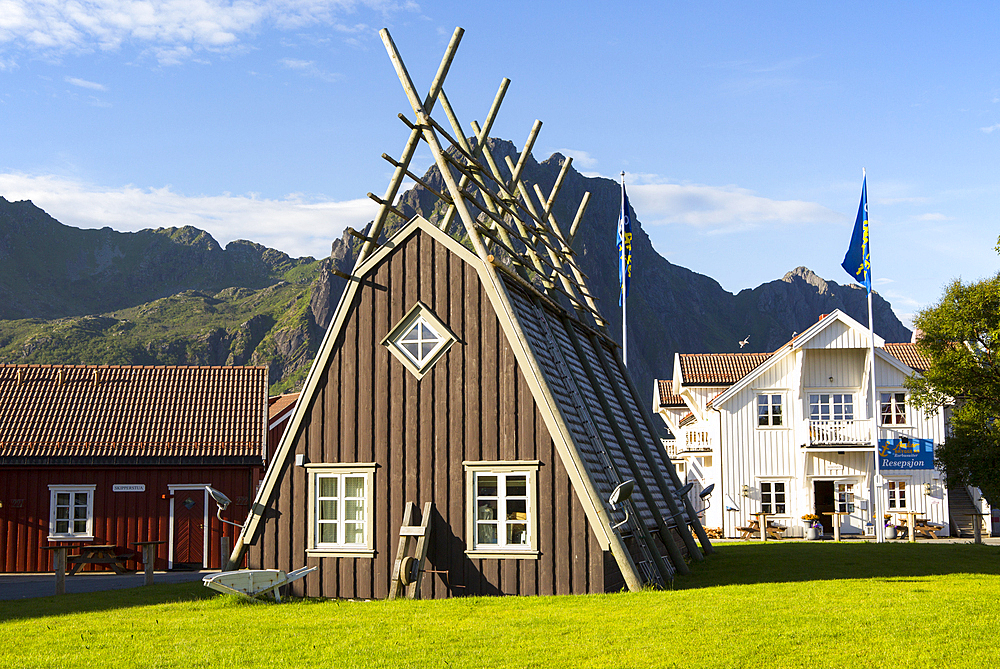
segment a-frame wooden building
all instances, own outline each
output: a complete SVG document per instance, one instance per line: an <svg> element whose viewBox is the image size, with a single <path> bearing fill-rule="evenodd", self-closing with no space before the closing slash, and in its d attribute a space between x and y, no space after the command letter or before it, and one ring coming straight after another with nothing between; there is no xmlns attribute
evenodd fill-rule
<svg viewBox="0 0 1000 669"><path fill-rule="evenodd" d="M520 164L502 172L484 146L508 81L504 81L483 128L473 124L477 136L467 141L441 88L462 32L457 29L425 102L420 101L386 30L383 39L417 116L409 141L382 203L291 419L235 547L231 563L246 555L251 568L319 567L318 572L292 585L293 595L380 598L397 596L407 584L409 596L593 593L664 584L712 549L654 431L652 415L633 386L572 256L571 239L586 206L586 196L567 235L550 212L563 175L546 198L536 187L537 202L520 178ZM380 238L403 176L411 176L408 163L421 139L429 145L449 191L436 194L448 208L439 226L417 217L384 242ZM444 108L457 140L429 116L435 101ZM635 481L630 501L608 502L618 485ZM462 220L465 244L445 232L455 214ZM538 130L537 122L521 157L527 156ZM441 149L439 134L452 144L450 153Z"/></svg>

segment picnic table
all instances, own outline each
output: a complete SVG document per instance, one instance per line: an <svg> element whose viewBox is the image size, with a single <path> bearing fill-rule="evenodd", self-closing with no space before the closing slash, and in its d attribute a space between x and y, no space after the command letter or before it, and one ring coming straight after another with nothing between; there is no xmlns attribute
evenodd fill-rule
<svg viewBox="0 0 1000 669"><path fill-rule="evenodd" d="M938 539L936 532L943 530L943 526L932 522L925 518L921 518L917 517L919 512L911 510L906 511L898 511L892 512L899 516L899 522L907 529L908 537L908 542L914 543L918 533L923 535L931 539ZM902 516L906 516L905 520Z"/></svg>
<svg viewBox="0 0 1000 669"><path fill-rule="evenodd" d="M844 511L824 511L822 515L827 515L831 516L831 523L833 528L835 541L839 542L841 537L841 526L842 520L841 516L850 515L850 512Z"/></svg>
<svg viewBox="0 0 1000 669"><path fill-rule="evenodd" d="M71 576L76 574L86 564L105 564L114 570L116 574L122 575L132 573L132 570L125 569L124 565L127 560L132 558L135 554L117 554L117 545L98 545L92 544L80 546L80 554L75 556L68 556L67 563L74 565L67 574Z"/></svg>
<svg viewBox="0 0 1000 669"><path fill-rule="evenodd" d="M775 514L768 512L759 512L752 514L755 518L749 521L747 526L735 528L742 533L740 539L749 540L755 532L760 535L761 541L767 541L768 535L777 540L783 539L781 533L785 531L785 527L777 525L772 522L767 520L767 517ZM762 526L764 531L760 532Z"/></svg>

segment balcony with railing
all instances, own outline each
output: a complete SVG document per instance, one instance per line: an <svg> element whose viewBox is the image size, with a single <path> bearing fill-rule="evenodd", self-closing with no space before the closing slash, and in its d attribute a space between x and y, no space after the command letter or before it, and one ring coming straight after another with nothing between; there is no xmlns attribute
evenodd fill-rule
<svg viewBox="0 0 1000 669"><path fill-rule="evenodd" d="M678 453L699 452L712 451L712 442L710 434L707 430L697 429L690 429L681 431L681 438L677 440L676 446Z"/></svg>
<svg viewBox="0 0 1000 669"><path fill-rule="evenodd" d="M860 419L856 420L809 420L809 447L837 446L842 447L860 447L871 446L871 429L872 421L868 419Z"/></svg>

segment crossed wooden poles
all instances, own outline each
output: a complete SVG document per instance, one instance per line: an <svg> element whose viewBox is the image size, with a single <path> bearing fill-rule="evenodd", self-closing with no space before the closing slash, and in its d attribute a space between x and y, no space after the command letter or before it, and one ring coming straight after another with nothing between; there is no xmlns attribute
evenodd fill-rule
<svg viewBox="0 0 1000 669"><path fill-rule="evenodd" d="M604 330L605 323L586 284L586 276L575 261L571 245L589 202L590 192L584 194L571 225L565 232L553 213L555 202L572 162L572 158L566 158L550 193L546 196L536 183L530 189L522 179L522 173L542 124L535 120L516 166L508 156L505 162L510 175L506 178L487 146L488 137L510 82L504 77L482 127L474 121L471 126L475 134L470 144L442 86L464 32L463 28L456 28L426 97L421 100L388 30L379 31L416 118L414 123L400 113L399 117L410 129L410 134L399 161L383 153L383 158L394 166L395 170L383 198L369 192L368 196L381 206L367 234L357 260L358 266L376 249L389 213L394 214L405 220L406 216L393 205L404 178L410 178L448 206L438 226L447 232L457 212L475 252L483 260L520 283L540 292L554 291L564 296L578 313L589 315L599 330ZM428 145L446 186L446 192L440 192L410 170L410 162L421 140ZM451 131L432 118L431 112L439 102ZM488 250L487 243L503 251L510 259L510 267ZM452 149L446 151L439 137L444 139Z"/></svg>

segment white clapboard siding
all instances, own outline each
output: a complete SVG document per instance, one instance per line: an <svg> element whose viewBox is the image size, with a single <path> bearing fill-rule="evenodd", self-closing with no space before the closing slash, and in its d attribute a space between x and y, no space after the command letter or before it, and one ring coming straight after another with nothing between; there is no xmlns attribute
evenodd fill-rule
<svg viewBox="0 0 1000 669"><path fill-rule="evenodd" d="M864 349L868 347L868 331L850 328L844 323L840 321L835 321L818 333L802 346L807 349Z"/></svg>
<svg viewBox="0 0 1000 669"><path fill-rule="evenodd" d="M860 388L863 382L867 353L866 349L835 350L823 349L805 351L803 364L802 385L806 388Z"/></svg>

